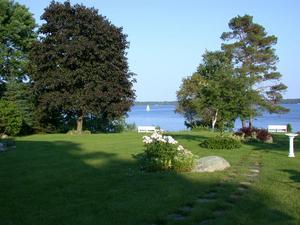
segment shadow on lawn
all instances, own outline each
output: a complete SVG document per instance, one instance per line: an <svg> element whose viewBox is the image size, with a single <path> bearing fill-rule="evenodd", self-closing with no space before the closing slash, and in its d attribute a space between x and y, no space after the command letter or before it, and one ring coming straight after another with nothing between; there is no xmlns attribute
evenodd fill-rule
<svg viewBox="0 0 300 225"><path fill-rule="evenodd" d="M290 179L294 181L295 182L300 182L300 171L288 169L286 169L281 171L289 173L290 177Z"/></svg>
<svg viewBox="0 0 300 225"><path fill-rule="evenodd" d="M198 134L180 134L172 133L172 137L179 140L193 141L197 142L201 142L206 139L208 138L205 136L201 136Z"/></svg>
<svg viewBox="0 0 300 225"><path fill-rule="evenodd" d="M135 161L129 158L122 160L118 154L108 153L108 149L101 149L91 152L82 150L79 144L63 141L52 142L32 141L17 141L17 149L0 155L0 220L2 224L38 224L42 225L53 224L98 224L102 225L159 224L174 224L166 219L168 214L173 213L184 205L195 205L197 197L202 196L206 192L216 188L218 183L217 178L207 174L199 174L200 178L193 174L185 176L173 173L144 173L140 171ZM270 197L251 189L235 202L228 203L228 210L224 215L214 217L212 211L225 206L231 192L237 189L237 183L226 182L219 191L219 195L215 204L208 206L203 203L195 215L191 215L191 221L182 221L176 224L198 224L205 219L212 219L214 225L221 224L271 224L287 224L293 222L293 218L273 208L276 202L264 202ZM121 146L119 151L124 151ZM185 134L182 138L188 138Z"/></svg>
<svg viewBox="0 0 300 225"><path fill-rule="evenodd" d="M273 143L266 143L258 141L254 141L246 142L245 144L250 146L253 147L254 150L262 150L266 152L287 152L288 150L289 142L288 138L284 135L279 135L273 134Z"/></svg>

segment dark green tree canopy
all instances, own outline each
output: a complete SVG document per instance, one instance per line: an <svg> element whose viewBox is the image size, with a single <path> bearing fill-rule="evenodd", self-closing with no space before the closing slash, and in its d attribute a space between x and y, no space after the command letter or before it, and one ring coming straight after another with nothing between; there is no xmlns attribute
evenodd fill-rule
<svg viewBox="0 0 300 225"><path fill-rule="evenodd" d="M45 11L41 18L46 22L39 28L40 39L35 43L30 55L32 74L32 88L37 98L37 105L39 109L60 110L64 114L70 114L80 119L84 116L92 114L111 119L119 118L125 114L133 103L135 95L133 89L133 75L129 70L126 55L126 50L128 47L128 43L122 29L115 26L103 16L99 15L97 10L93 8L88 8L82 5L76 5L72 6L70 2L60 3L53 1Z"/></svg>

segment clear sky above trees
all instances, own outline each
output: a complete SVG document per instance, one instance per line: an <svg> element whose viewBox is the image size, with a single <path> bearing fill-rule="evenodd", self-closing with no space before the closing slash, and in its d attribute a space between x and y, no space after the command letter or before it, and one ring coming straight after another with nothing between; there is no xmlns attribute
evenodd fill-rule
<svg viewBox="0 0 300 225"><path fill-rule="evenodd" d="M300 50L299 38L300 32L298 28L300 19L300 1L296 0L275 1L269 0L264 1L256 0L249 0L241 1L231 0L227 1L209 0L200 1L194 0L181 1L177 0L145 0L141 1L137 0L126 1L114 0L103 0L99 1L93 0L74 0L70 3L82 3L87 6L97 8L101 14L108 17L115 25L124 27L124 33L128 34L128 41L130 41L130 47L128 51L129 64L131 71L137 74L137 82L135 86L138 101L152 100L156 101L176 99L176 92L179 88L182 78L192 74L197 67L205 50L218 50L222 42L220 38L222 32L229 30L228 25L229 20L238 15L248 14L253 16L255 22L264 26L268 34L278 36L278 41L276 48L276 53L279 57L278 69L283 75L282 81L288 86L288 91L284 94L284 98L295 98L300 97L299 87L300 81L300 71L298 54ZM17 0L21 3L27 5L39 24L41 24L39 18L51 0L44 0L35 1L27 0Z"/></svg>

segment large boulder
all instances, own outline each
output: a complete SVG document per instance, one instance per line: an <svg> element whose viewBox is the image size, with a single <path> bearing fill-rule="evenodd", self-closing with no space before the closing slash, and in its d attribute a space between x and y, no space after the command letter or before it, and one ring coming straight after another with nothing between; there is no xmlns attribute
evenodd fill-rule
<svg viewBox="0 0 300 225"><path fill-rule="evenodd" d="M223 158L218 156L206 156L208 157L203 157L197 160L196 161L194 168L192 171L195 172L209 172L220 171L224 170L230 166L229 162Z"/></svg>

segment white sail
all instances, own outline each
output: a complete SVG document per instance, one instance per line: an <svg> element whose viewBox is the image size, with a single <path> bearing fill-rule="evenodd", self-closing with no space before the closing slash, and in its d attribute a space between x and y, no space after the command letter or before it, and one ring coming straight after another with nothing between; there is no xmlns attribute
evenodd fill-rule
<svg viewBox="0 0 300 225"><path fill-rule="evenodd" d="M147 105L146 110L148 113L150 111L150 107L151 106Z"/></svg>

